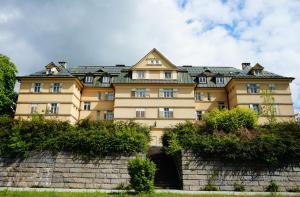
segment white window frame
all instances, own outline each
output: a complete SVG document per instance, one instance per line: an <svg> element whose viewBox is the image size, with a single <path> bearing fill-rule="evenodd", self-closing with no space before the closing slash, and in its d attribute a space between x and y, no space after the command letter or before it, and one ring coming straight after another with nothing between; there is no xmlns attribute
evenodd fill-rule
<svg viewBox="0 0 300 197"><path fill-rule="evenodd" d="M110 77L106 76L103 76L102 79L102 83L110 83Z"/></svg>
<svg viewBox="0 0 300 197"><path fill-rule="evenodd" d="M146 88L137 88L135 92L135 97L139 98L143 98L146 97Z"/></svg>
<svg viewBox="0 0 300 197"><path fill-rule="evenodd" d="M59 110L59 104L57 103L49 103L49 114L58 114Z"/></svg>
<svg viewBox="0 0 300 197"><path fill-rule="evenodd" d="M172 119L174 116L174 112L173 108L165 107L163 108L159 108L159 117L161 118L168 119Z"/></svg>
<svg viewBox="0 0 300 197"><path fill-rule="evenodd" d="M202 101L203 99L203 93L198 91L196 91L195 94L195 100L198 101Z"/></svg>
<svg viewBox="0 0 300 197"><path fill-rule="evenodd" d="M174 88L163 88L162 91L162 97L165 98L174 98L175 96L175 92Z"/></svg>
<svg viewBox="0 0 300 197"><path fill-rule="evenodd" d="M137 71L137 78L140 79L145 79L145 75L146 75L145 71Z"/></svg>
<svg viewBox="0 0 300 197"><path fill-rule="evenodd" d="M93 76L88 75L90 76L85 76L85 80L84 78L85 82L86 83L93 83Z"/></svg>
<svg viewBox="0 0 300 197"><path fill-rule="evenodd" d="M161 64L161 63L160 59L156 58L150 58L152 59L148 59L147 64L153 65L157 65Z"/></svg>
<svg viewBox="0 0 300 197"><path fill-rule="evenodd" d="M113 111L112 110L108 110L104 112L104 119L107 120L113 120Z"/></svg>
<svg viewBox="0 0 300 197"><path fill-rule="evenodd" d="M202 76L198 77L198 83L207 83L207 77L205 76Z"/></svg>
<svg viewBox="0 0 300 197"><path fill-rule="evenodd" d="M114 99L114 92L112 91L108 91L110 92L105 92L105 100L108 101L113 101Z"/></svg>
<svg viewBox="0 0 300 197"><path fill-rule="evenodd" d="M39 112L37 112L38 104L37 103L32 103L31 106L31 112L29 113L34 114Z"/></svg>
<svg viewBox="0 0 300 197"><path fill-rule="evenodd" d="M136 108L136 118L145 118L145 108Z"/></svg>
<svg viewBox="0 0 300 197"><path fill-rule="evenodd" d="M91 102L89 101L85 101L83 106L83 110L90 111L91 109Z"/></svg>
<svg viewBox="0 0 300 197"><path fill-rule="evenodd" d="M216 77L216 84L224 84L224 77Z"/></svg>
<svg viewBox="0 0 300 197"><path fill-rule="evenodd" d="M272 93L274 93L276 90L276 85L274 83L270 83L268 86L268 90Z"/></svg>
<svg viewBox="0 0 300 197"><path fill-rule="evenodd" d="M254 74L257 76L261 76L262 74L262 70L256 69L255 71L254 69Z"/></svg>
<svg viewBox="0 0 300 197"><path fill-rule="evenodd" d="M53 83L52 86L52 92L55 93L60 93L61 91L61 83Z"/></svg>
<svg viewBox="0 0 300 197"><path fill-rule="evenodd" d="M36 83L34 83L33 91L36 93L40 93L41 91L42 83L38 82Z"/></svg>
<svg viewBox="0 0 300 197"><path fill-rule="evenodd" d="M249 108L253 110L258 114L261 114L262 110L261 112L261 108L260 104L251 104L250 103Z"/></svg>
<svg viewBox="0 0 300 197"><path fill-rule="evenodd" d="M164 71L164 79L172 79L172 71Z"/></svg>
<svg viewBox="0 0 300 197"><path fill-rule="evenodd" d="M251 94L255 94L259 93L259 88L260 90L259 85L260 84L255 84L251 83L253 84L247 84L247 92Z"/></svg>

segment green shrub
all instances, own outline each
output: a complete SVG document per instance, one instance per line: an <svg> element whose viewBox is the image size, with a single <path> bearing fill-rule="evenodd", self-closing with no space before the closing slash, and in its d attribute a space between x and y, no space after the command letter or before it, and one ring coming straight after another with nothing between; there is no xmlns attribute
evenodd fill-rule
<svg viewBox="0 0 300 197"><path fill-rule="evenodd" d="M234 185L234 191L244 192L245 190L245 186L241 183L239 183L235 182Z"/></svg>
<svg viewBox="0 0 300 197"><path fill-rule="evenodd" d="M96 122L88 120L84 120L73 126L66 122L54 120L47 120L40 116L35 116L30 121L20 120L16 120L6 117L0 117L0 156L18 157L16 156L27 157L30 151L49 151L55 154L60 151L69 152L85 160L107 156L130 155L145 151L147 149L150 139L149 132L149 128L133 122L116 122L108 121Z"/></svg>
<svg viewBox="0 0 300 197"><path fill-rule="evenodd" d="M148 193L153 192L154 188L154 180L156 169L154 162L153 162L148 159L143 159L139 157L129 161L128 166L128 170L130 177L130 184L133 189L137 192L140 193L140 192L144 192Z"/></svg>
<svg viewBox="0 0 300 197"><path fill-rule="evenodd" d="M222 110L216 109L204 116L204 121L206 125L208 130L222 130L226 132L235 132L242 128L253 128L256 126L258 117L256 113L252 110L243 108L233 108L235 109L227 110Z"/></svg>
<svg viewBox="0 0 300 197"><path fill-rule="evenodd" d="M202 189L205 191L218 191L218 188L214 185L210 183L209 183Z"/></svg>
<svg viewBox="0 0 300 197"><path fill-rule="evenodd" d="M279 186L274 182L276 181L271 181L270 184L266 189L267 192L278 192L279 190Z"/></svg>

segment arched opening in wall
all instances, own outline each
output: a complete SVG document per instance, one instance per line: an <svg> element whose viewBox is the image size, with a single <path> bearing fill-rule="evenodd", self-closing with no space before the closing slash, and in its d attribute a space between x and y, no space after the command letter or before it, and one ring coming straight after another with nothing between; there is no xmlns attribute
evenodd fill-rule
<svg viewBox="0 0 300 197"><path fill-rule="evenodd" d="M170 156L165 154L162 150L162 147L157 147L153 146L152 148L151 146L148 152L148 157L156 164L157 170L155 176L155 180L154 182L155 188L162 189L181 189L182 186L180 178L180 172L178 167L174 158Z"/></svg>

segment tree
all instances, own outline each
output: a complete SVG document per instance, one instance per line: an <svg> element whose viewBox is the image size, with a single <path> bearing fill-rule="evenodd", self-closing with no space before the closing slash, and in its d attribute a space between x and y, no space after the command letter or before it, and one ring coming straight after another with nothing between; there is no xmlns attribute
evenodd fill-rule
<svg viewBox="0 0 300 197"><path fill-rule="evenodd" d="M7 56L0 54L0 114L12 114L13 110L13 106L15 105L15 100L16 102L17 95L14 91L15 84L16 82L16 77L17 69L14 63L10 61L10 60Z"/></svg>
<svg viewBox="0 0 300 197"><path fill-rule="evenodd" d="M276 110L275 105L274 103L275 99L271 92L271 91L266 89L262 91L262 96L264 100L264 105L262 109L263 111L263 116L264 114L267 118L270 125L272 125L276 123Z"/></svg>

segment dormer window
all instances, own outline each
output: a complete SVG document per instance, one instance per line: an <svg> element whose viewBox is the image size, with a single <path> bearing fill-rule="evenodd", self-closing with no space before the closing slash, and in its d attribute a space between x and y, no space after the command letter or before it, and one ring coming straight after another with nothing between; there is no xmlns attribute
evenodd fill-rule
<svg viewBox="0 0 300 197"><path fill-rule="evenodd" d="M150 58L152 59L148 59L148 64L155 64L153 65L161 64L161 61L159 59L155 58Z"/></svg>
<svg viewBox="0 0 300 197"><path fill-rule="evenodd" d="M53 74L54 73L51 69L47 69L47 72L45 72L49 75Z"/></svg>
<svg viewBox="0 0 300 197"><path fill-rule="evenodd" d="M102 83L109 83L110 81L110 77L106 76L103 76L102 79Z"/></svg>
<svg viewBox="0 0 300 197"><path fill-rule="evenodd" d="M91 76L86 76L85 79L85 83L92 83L93 81L93 77Z"/></svg>
<svg viewBox="0 0 300 197"><path fill-rule="evenodd" d="M254 74L257 76L261 76L262 74L262 70L254 70Z"/></svg>
<svg viewBox="0 0 300 197"><path fill-rule="evenodd" d="M207 77L205 76L199 76L198 78L198 82L201 83L207 83Z"/></svg>
<svg viewBox="0 0 300 197"><path fill-rule="evenodd" d="M216 78L216 84L223 84L224 82L224 77L219 76L217 77Z"/></svg>

